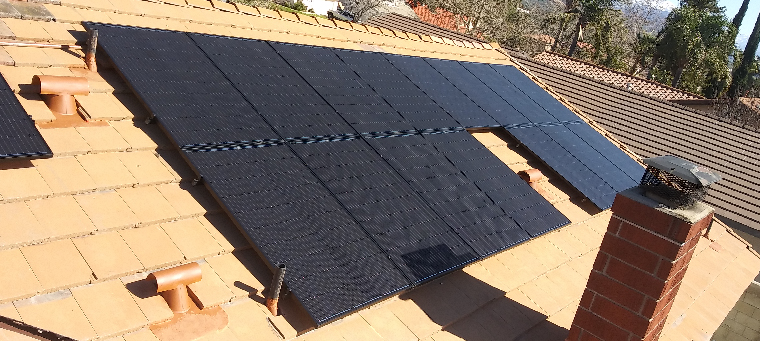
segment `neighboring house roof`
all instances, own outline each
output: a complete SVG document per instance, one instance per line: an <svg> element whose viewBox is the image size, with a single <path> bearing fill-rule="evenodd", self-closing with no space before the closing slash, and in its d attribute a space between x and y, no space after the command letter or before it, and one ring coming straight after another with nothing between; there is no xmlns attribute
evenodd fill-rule
<svg viewBox="0 0 760 341"><path fill-rule="evenodd" d="M756 152L760 142L760 133L741 128L709 117L694 110L670 102L649 97L567 71L549 66L529 59L518 60L576 107L592 118L640 155L644 157L672 154L719 171L723 176L723 180L711 187L707 201L716 208L717 213L747 226L760 230L760 195L756 190L760 184L760 158Z"/></svg>
<svg viewBox="0 0 760 341"><path fill-rule="evenodd" d="M203 279L189 287L204 307L221 306L228 318L227 326L202 340L280 340L269 323L262 293L271 281L271 272L207 191L190 185L194 174L158 126L143 123L148 112L102 56L99 72L86 71L80 50L9 46L0 48L1 72L53 151L53 159L0 161L0 260L0 314L81 340L112 338L118 340L157 339L148 326L173 316L163 299L140 284L150 271L195 261L201 263ZM503 132L472 133L515 171L537 167L548 177L536 186L549 201L572 221L570 225L447 275L421 287L298 337L303 340L342 340L371 339L404 340L484 339L564 340L611 215L610 211L599 212L546 166ZM334 47L490 63L511 64L509 57L489 47L439 43L413 34L213 1L65 0L60 4L44 4L55 19L51 22L4 17L0 31L11 40L80 45L85 37L81 21L90 21ZM760 268L760 258L719 221L715 222L710 235L723 249L710 247L711 241L702 237L670 316L663 340L696 339L715 330ZM53 115L29 83L35 74L85 76L90 81L91 95L76 97L88 120ZM271 320L284 335L311 328L287 295L281 307L285 318ZM0 338L16 339L20 335L0 328Z"/></svg>
<svg viewBox="0 0 760 341"><path fill-rule="evenodd" d="M659 98L664 100L687 99L702 99L704 97L665 85L656 82L633 76L627 74L563 55L551 52L543 52L534 56L533 60L550 66L577 74L609 84L653 97Z"/></svg>
<svg viewBox="0 0 760 341"><path fill-rule="evenodd" d="M369 25L395 30L399 30L434 37L449 39L453 41L458 41L474 43L480 43L487 44L486 41L460 33L444 29L424 21L414 19L391 13L373 18L365 23Z"/></svg>

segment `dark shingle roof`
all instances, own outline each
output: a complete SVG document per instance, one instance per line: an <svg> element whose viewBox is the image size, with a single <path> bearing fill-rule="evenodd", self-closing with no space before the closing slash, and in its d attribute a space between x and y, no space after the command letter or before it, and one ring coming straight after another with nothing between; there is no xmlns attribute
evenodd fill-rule
<svg viewBox="0 0 760 341"><path fill-rule="evenodd" d="M741 128L706 116L694 110L663 100L646 96L607 84L601 81L582 76L528 59L515 58L570 102L643 157L648 157L669 154L678 156L719 171L724 179L711 187L707 201L715 207L717 213L745 225L760 229L760 195L756 190L760 185L760 156L756 153L760 142L760 133Z"/></svg>

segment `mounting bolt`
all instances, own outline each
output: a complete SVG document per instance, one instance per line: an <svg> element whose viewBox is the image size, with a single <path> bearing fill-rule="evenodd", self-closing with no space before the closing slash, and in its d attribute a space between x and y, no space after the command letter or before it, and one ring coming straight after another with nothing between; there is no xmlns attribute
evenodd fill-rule
<svg viewBox="0 0 760 341"><path fill-rule="evenodd" d="M191 181L191 185L194 186L196 186L202 182L203 178L202 176L197 178L196 178Z"/></svg>

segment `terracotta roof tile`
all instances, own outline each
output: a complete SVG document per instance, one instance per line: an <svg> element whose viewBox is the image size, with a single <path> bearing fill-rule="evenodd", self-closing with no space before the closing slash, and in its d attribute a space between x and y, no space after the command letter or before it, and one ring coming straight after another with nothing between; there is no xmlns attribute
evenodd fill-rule
<svg viewBox="0 0 760 341"><path fill-rule="evenodd" d="M146 187L126 188L121 188L116 190L118 193L143 224L159 223L173 220L179 218L179 215L170 204L156 188L151 186ZM160 252L158 249L156 252Z"/></svg>
<svg viewBox="0 0 760 341"><path fill-rule="evenodd" d="M42 228L48 231L49 237L58 238L83 235L95 231L95 227L86 214L72 196L60 196L43 199L31 200L26 202Z"/></svg>
<svg viewBox="0 0 760 341"><path fill-rule="evenodd" d="M144 268L150 270L178 263L184 260L182 253L159 226L153 225L154 226L141 227L133 229L127 229L118 231L130 248L140 261Z"/></svg>
<svg viewBox="0 0 760 341"><path fill-rule="evenodd" d="M33 199L45 196L51 195L52 191L37 170L30 162L25 160L13 162L12 164L6 163L7 168L0 170L0 178L4 179L0 183L0 198L5 201L11 201L17 199Z"/></svg>
<svg viewBox="0 0 760 341"><path fill-rule="evenodd" d="M48 292L88 283L93 279L91 270L73 243L70 239L64 239L44 244L31 246L22 247L21 250L25 258L41 285L43 291ZM23 315L23 311L19 311Z"/></svg>
<svg viewBox="0 0 760 341"><path fill-rule="evenodd" d="M166 167L155 153L147 151L134 151L136 152L121 153L117 154L122 162L136 179L138 184L156 184L172 182L177 180Z"/></svg>
<svg viewBox="0 0 760 341"><path fill-rule="evenodd" d="M120 280L128 290L132 298L150 323L156 323L168 320L173 317L173 313L164 300L160 295L156 294L154 285L146 280L147 273L139 273L134 275L120 278Z"/></svg>
<svg viewBox="0 0 760 341"><path fill-rule="evenodd" d="M96 188L95 182L93 181L74 157L59 157L50 159L33 160L32 162L54 194L72 194L90 191Z"/></svg>
<svg viewBox="0 0 760 341"><path fill-rule="evenodd" d="M0 302L10 301L8 300L30 297L42 290L42 287L36 278L25 258L19 249L0 250L0 256L3 260L3 265L0 269Z"/></svg>
<svg viewBox="0 0 760 341"><path fill-rule="evenodd" d="M25 323L45 329L80 340L90 340L95 338L96 334L86 317L74 298L68 290L58 292L17 302L14 303L19 314ZM66 319L59 318L66 315Z"/></svg>
<svg viewBox="0 0 760 341"><path fill-rule="evenodd" d="M184 255L186 260L196 260L201 258L219 255L223 250L203 225L196 219L186 219L160 224L163 230Z"/></svg>
<svg viewBox="0 0 760 341"><path fill-rule="evenodd" d="M142 270L143 266L132 252L126 243L117 232L109 232L107 233L72 239L77 249L81 254L85 261L92 270L96 280L100 280L107 279L133 273L138 270Z"/></svg>
<svg viewBox="0 0 760 341"><path fill-rule="evenodd" d="M99 154L89 154L75 156L82 166L95 183L98 189L111 189L135 185L138 181L133 177L129 170L120 162L118 155L110 153L103 153Z"/></svg>
<svg viewBox="0 0 760 341"><path fill-rule="evenodd" d="M112 126L87 126L75 128L77 131L83 138L95 153L102 152L126 151L132 148L131 147Z"/></svg>
<svg viewBox="0 0 760 341"><path fill-rule="evenodd" d="M233 297L233 293L210 266L208 263L201 263L202 274L202 278L200 282L193 283L188 286L191 291L201 304L202 309L223 304L229 302Z"/></svg>
<svg viewBox="0 0 760 341"><path fill-rule="evenodd" d="M665 100L682 99L699 99L704 97L665 85L609 69L572 58L549 52L544 52L533 57L536 61L581 75L586 77L607 83L611 85Z"/></svg>
<svg viewBox="0 0 760 341"><path fill-rule="evenodd" d="M97 229L99 231L134 227L141 223L141 222L117 192L113 191L107 191L103 192L98 192L90 194L78 195L74 197Z"/></svg>
<svg viewBox="0 0 760 341"><path fill-rule="evenodd" d="M81 308L98 337L109 337L138 329L148 322L126 288L117 280L75 288L71 290L73 296Z"/></svg>
<svg viewBox="0 0 760 341"><path fill-rule="evenodd" d="M228 288L231 289L235 297L245 297L254 294L260 296L265 287L261 282L267 282L272 278L270 273L267 278L258 278L248 270L256 268L255 264L261 261L254 258L259 258L251 251L237 251L219 256L205 259L218 276L226 283ZM255 289L255 292L250 292L248 288Z"/></svg>
<svg viewBox="0 0 760 341"><path fill-rule="evenodd" d="M24 202L0 203L0 218L3 222L4 231L0 236L0 248L7 248L19 245L22 245L37 241L41 241L50 237L51 233L46 227L39 223L29 207Z"/></svg>

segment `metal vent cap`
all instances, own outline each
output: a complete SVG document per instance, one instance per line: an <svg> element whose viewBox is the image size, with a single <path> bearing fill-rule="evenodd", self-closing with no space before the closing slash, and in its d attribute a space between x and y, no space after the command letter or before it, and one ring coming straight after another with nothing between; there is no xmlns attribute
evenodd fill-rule
<svg viewBox="0 0 760 341"><path fill-rule="evenodd" d="M708 187L721 179L721 175L710 169L671 155L662 156L644 159L643 161L647 166L645 174L642 178L640 186L645 190L647 196L671 208L681 208L691 206L700 201L706 196Z"/></svg>

